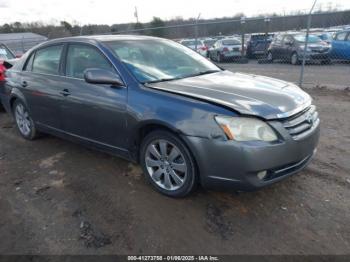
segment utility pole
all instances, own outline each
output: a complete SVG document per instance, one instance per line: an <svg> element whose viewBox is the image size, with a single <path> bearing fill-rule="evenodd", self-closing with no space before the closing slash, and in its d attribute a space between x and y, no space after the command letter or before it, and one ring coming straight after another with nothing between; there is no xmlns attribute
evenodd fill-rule
<svg viewBox="0 0 350 262"><path fill-rule="evenodd" d="M240 20L241 26L241 32L242 30L241 34L242 32L241 39L241 55L243 59L244 55L244 49L245 33L245 27L246 19L243 15L243 18L242 16Z"/></svg>
<svg viewBox="0 0 350 262"><path fill-rule="evenodd" d="M197 46L198 32L198 22L201 15L201 14L200 12L196 20L195 27L195 50L197 53Z"/></svg>
<svg viewBox="0 0 350 262"><path fill-rule="evenodd" d="M138 12L137 8L135 5L134 16L136 19L136 23L138 24L139 23Z"/></svg>
<svg viewBox="0 0 350 262"><path fill-rule="evenodd" d="M304 75L305 62L306 58L306 54L308 43L309 33L311 25L311 23L312 13L317 1L318 0L314 0L313 4L309 12L309 14L307 22L307 28L306 32L304 48L303 53L302 65L301 69L299 82L299 86L302 87Z"/></svg>
<svg viewBox="0 0 350 262"><path fill-rule="evenodd" d="M264 54L266 57L268 46L268 41L269 25L271 20L270 18L266 16L264 19L265 25L266 26L265 31L265 47Z"/></svg>

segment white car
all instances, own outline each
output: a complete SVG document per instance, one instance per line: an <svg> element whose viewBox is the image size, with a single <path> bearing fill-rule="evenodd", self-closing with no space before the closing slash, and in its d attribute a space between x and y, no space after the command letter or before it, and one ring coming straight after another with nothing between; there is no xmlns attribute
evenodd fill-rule
<svg viewBox="0 0 350 262"><path fill-rule="evenodd" d="M210 59L218 62L222 62L225 60L240 58L245 55L244 54L244 50L242 53L242 44L240 40L236 38L224 38L226 39L218 40L213 46L213 47L209 49L209 57Z"/></svg>

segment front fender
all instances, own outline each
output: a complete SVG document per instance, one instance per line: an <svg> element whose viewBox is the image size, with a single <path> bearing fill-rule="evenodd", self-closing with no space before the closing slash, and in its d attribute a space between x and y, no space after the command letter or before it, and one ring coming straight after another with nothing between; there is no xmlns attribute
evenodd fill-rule
<svg viewBox="0 0 350 262"><path fill-rule="evenodd" d="M127 126L131 135L130 146L131 151L133 151L135 144L139 144L138 137L142 128L153 125L163 127L181 135L205 138L210 139L225 139L225 135L213 118L217 115L236 115L235 113L223 107L180 95L157 90L149 88L142 88L138 89L130 89L129 94Z"/></svg>

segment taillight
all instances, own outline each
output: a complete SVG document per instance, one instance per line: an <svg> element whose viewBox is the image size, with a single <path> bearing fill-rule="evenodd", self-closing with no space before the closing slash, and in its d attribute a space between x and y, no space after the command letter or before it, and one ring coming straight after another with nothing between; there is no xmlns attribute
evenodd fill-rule
<svg viewBox="0 0 350 262"><path fill-rule="evenodd" d="M0 65L0 81L4 81L5 79L5 72L6 68L1 64Z"/></svg>
<svg viewBox="0 0 350 262"><path fill-rule="evenodd" d="M228 52L230 50L226 47L224 47L222 51L224 52Z"/></svg>
<svg viewBox="0 0 350 262"><path fill-rule="evenodd" d="M208 47L207 46L203 46L199 48L204 51L208 50Z"/></svg>

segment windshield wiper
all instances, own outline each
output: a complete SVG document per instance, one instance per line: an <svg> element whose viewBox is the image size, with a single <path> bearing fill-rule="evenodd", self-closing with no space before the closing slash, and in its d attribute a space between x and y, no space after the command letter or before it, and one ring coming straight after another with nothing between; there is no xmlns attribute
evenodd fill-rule
<svg viewBox="0 0 350 262"><path fill-rule="evenodd" d="M207 71L202 71L192 74L178 77L172 78L163 78L155 80L145 81L141 83L145 84L149 84L163 82L177 80L186 78L191 77L203 75L208 74L219 72L221 71L219 70L205 70Z"/></svg>
<svg viewBox="0 0 350 262"><path fill-rule="evenodd" d="M178 78L161 78L161 79L146 81L142 82L143 84L147 84L156 83L170 81L180 79Z"/></svg>
<svg viewBox="0 0 350 262"><path fill-rule="evenodd" d="M202 71L192 74L184 76L183 78L185 78L197 76L208 74L219 72L221 71L219 70L205 70L207 71Z"/></svg>

